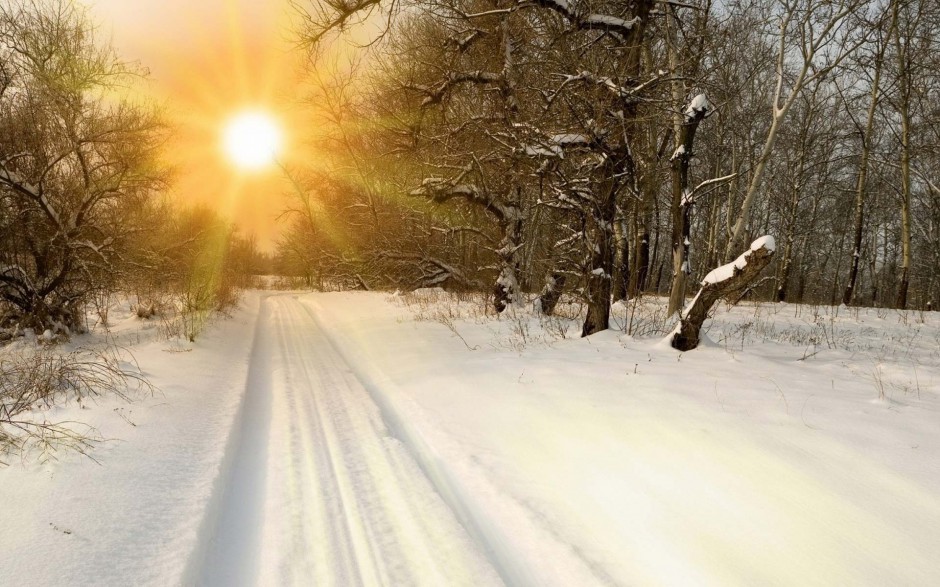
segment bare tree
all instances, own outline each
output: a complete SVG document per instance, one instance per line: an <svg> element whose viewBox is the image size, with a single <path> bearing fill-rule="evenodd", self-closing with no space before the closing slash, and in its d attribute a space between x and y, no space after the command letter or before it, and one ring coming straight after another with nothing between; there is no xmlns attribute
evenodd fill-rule
<svg viewBox="0 0 940 587"><path fill-rule="evenodd" d="M907 0L893 0L890 5L892 26L889 35L893 32L894 83L895 91L888 97L897 115L898 130L896 134L899 152L900 187L899 191L901 263L895 307L905 309L908 304L913 249L912 244L912 158L915 150L912 142L915 100L918 87L923 81L922 72L933 48L930 40L936 35L936 25L929 20L930 10L926 3Z"/></svg>
<svg viewBox="0 0 940 587"><path fill-rule="evenodd" d="M759 191L781 129L789 112L804 88L826 75L839 64L867 38L846 26L850 17L866 6L869 0L837 0L822 3L815 0L777 0L776 9L771 16L779 22L777 33L776 81L772 101L771 122L745 192L725 250L725 259L730 258L734 251L742 248L747 223L750 219L750 212ZM792 63L795 70L789 71Z"/></svg>
<svg viewBox="0 0 940 587"><path fill-rule="evenodd" d="M89 294L107 285L117 273L122 249L133 232L131 210L144 204L162 179L153 162L161 139L161 124L154 111L120 96L120 88L137 74L133 67L120 61L109 46L99 42L83 8L65 0L22 0L0 6L0 60L3 64L4 81L0 95L0 210L7 221L0 249L0 298L16 310L13 318L35 328L68 331L81 328L79 306Z"/></svg>
<svg viewBox="0 0 940 587"><path fill-rule="evenodd" d="M855 200L853 249L848 281L842 296L842 303L847 305L852 303L855 295L862 250L865 214L865 207L867 202L868 176L871 157L873 149L873 134L876 117L882 92L881 81L886 50L896 24L897 13L894 9L885 13L890 15L890 22L885 30L885 16L874 24L874 32L871 38L874 45L870 63L864 69L871 69L870 96L864 124L857 121L851 112L851 108L846 108L858 130L861 144L861 150L855 190Z"/></svg>

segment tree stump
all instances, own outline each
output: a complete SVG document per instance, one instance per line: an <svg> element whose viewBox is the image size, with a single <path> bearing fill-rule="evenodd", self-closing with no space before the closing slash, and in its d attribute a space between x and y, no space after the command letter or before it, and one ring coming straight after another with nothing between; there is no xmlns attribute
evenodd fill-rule
<svg viewBox="0 0 940 587"><path fill-rule="evenodd" d="M672 335L671 346L677 350L686 351L696 348L700 341L700 330L712 307L718 300L739 294L758 277L761 272L770 262L775 251L775 242L773 236L765 236L752 242L750 249L731 263L714 269L703 279L701 288L695 297L680 314L680 322L676 332Z"/></svg>
<svg viewBox="0 0 940 587"><path fill-rule="evenodd" d="M542 314L546 316L552 316L559 300L566 282L566 276L560 273L552 272L546 279L546 284L542 290L538 298L538 307Z"/></svg>

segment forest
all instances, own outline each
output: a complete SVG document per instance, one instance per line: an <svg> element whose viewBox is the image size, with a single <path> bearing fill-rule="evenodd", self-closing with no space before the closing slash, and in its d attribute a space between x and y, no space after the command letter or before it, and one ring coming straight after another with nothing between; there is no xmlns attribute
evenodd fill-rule
<svg viewBox="0 0 940 587"><path fill-rule="evenodd" d="M347 0L294 4L296 49L307 53L303 99L317 120L302 135L317 147L315 156L283 170L292 205L282 211L283 235L270 255L213 209L185 207L165 195L174 173L160 159L173 131L159 109L131 92L144 69L121 58L100 36L86 10L73 2L26 0L4 4L0 16L0 293L5 337L24 327L61 334L82 329L84 310L115 290L137 293L142 316L168 305L200 311L225 306L233 287L253 273L275 272L298 277L313 288L411 289L440 286L453 291L488 292L495 313L532 298L546 315L563 296L586 307L583 335L607 329L611 303L651 295L668 296L669 315L678 313L709 271L738 257L752 240L769 234L778 245L766 254L769 270L753 275L722 296L802 303L931 309L940 303L940 60L937 49L940 6L928 0L773 0L701 2L638 0L628 2Z"/></svg>
<svg viewBox="0 0 940 587"><path fill-rule="evenodd" d="M194 336L210 313L233 303L246 275L258 270L260 255L251 237L239 233L220 213L208 207L186 207L168 196L174 173L161 157L173 133L161 109L133 92L146 73L142 65L122 59L104 39L86 7L66 0L26 0L0 4L0 342L21 336L27 330L62 338L88 330L88 312L106 324L110 296L120 291L136 297L138 317L145 319L169 312L183 315L187 336Z"/></svg>
<svg viewBox="0 0 940 587"><path fill-rule="evenodd" d="M305 172L308 191L298 191L293 218L278 252L284 265L316 282L330 277L379 288L443 286L455 290L491 291L495 311L528 294L540 294L541 309L550 313L559 293L574 295L589 308L583 334L605 329L609 302L650 294L669 296L670 314L678 311L704 275L741 254L753 239L771 234L779 245L768 271L741 293L759 300L927 309L937 306L940 245L940 113L939 6L927 0L817 0L572 2L566 0L389 2L362 0L306 6L303 37L317 67L310 99L323 106L317 138L330 155ZM336 44L354 47L337 59Z"/></svg>

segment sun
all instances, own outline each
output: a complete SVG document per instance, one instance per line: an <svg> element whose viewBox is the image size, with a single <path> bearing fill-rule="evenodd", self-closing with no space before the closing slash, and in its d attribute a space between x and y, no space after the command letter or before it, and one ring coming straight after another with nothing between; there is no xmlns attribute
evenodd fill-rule
<svg viewBox="0 0 940 587"><path fill-rule="evenodd" d="M240 168L248 170L259 170L274 163L281 147L282 137L280 126L273 116L263 111L247 111L239 114L230 119L224 128L223 145L225 152L233 163Z"/></svg>

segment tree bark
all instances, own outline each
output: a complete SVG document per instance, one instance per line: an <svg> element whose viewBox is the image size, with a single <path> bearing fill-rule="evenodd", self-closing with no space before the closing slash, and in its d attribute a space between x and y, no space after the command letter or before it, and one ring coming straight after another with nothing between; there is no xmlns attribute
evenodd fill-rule
<svg viewBox="0 0 940 587"><path fill-rule="evenodd" d="M629 264L629 240L628 229L624 220L619 212L617 221L615 225L615 240L616 246L614 258L614 265L612 291L612 297L614 301L625 300L628 296L628 291L630 271Z"/></svg>
<svg viewBox="0 0 940 587"><path fill-rule="evenodd" d="M515 204L507 204L505 208L505 215L501 223L503 230L503 238L497 251L500 261L500 273L494 286L493 304L497 313L501 313L511 304L515 301L519 291L518 276L521 261L519 252L522 246L522 234L523 222L521 213Z"/></svg>
<svg viewBox="0 0 940 587"><path fill-rule="evenodd" d="M793 247L803 181L804 177L806 153L808 149L805 126L801 132L801 148L798 167L798 180L791 188L791 195L787 211L785 245L783 259L780 265L780 273L777 284L776 301L781 302L787 301L789 281L792 265Z"/></svg>

